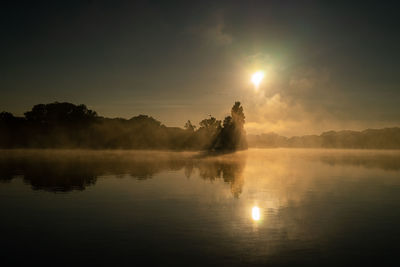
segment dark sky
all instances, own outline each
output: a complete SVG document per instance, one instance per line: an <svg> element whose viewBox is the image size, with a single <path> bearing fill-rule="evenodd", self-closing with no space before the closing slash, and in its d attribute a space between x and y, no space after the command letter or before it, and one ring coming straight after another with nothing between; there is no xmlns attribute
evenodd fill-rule
<svg viewBox="0 0 400 267"><path fill-rule="evenodd" d="M236 99L242 101L247 118L247 130L251 133L274 131L285 135L316 133L332 129L359 129L400 125L400 30L399 7L389 2L347 1L140 1L74 1L30 2L11 1L0 5L0 110L5 110L21 115L35 104L62 101L85 104L103 116L129 118L138 114L148 114L171 126L181 126L189 119L196 123L210 114L219 118L225 116ZM262 69L266 74L259 91L255 91L250 81L251 73Z"/></svg>

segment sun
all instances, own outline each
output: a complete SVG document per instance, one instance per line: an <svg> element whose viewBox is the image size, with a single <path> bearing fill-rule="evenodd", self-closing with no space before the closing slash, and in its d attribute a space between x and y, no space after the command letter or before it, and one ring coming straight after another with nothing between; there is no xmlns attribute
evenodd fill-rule
<svg viewBox="0 0 400 267"><path fill-rule="evenodd" d="M264 77L264 72L262 71L258 71L254 73L251 78L251 82L254 84L257 89L258 89L259 86Z"/></svg>
<svg viewBox="0 0 400 267"><path fill-rule="evenodd" d="M260 219L260 208L258 206L254 206L252 209L252 219L255 221L259 221Z"/></svg>

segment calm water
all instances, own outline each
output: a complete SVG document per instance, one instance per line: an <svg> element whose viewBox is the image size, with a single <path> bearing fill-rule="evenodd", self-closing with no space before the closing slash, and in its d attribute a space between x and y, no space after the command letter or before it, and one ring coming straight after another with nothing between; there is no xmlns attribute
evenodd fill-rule
<svg viewBox="0 0 400 267"><path fill-rule="evenodd" d="M193 153L142 152L44 151L0 151L0 244L1 266L24 264L31 265L49 263L53 265L154 265L163 266L186 265L244 266L253 265L274 266L297 265L339 266L371 263L380 266L399 266L400 236L400 151L369 151L272 149L268 150L255 150L214 157Z"/></svg>

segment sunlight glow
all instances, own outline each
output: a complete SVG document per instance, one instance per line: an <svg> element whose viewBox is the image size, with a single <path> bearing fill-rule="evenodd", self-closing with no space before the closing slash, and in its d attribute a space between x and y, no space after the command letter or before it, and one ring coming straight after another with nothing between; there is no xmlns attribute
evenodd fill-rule
<svg viewBox="0 0 400 267"><path fill-rule="evenodd" d="M258 71L254 73L251 78L251 82L254 84L256 89L258 89L259 86L264 77L264 72L262 71Z"/></svg>
<svg viewBox="0 0 400 267"><path fill-rule="evenodd" d="M256 206L255 205L252 209L252 218L255 222L256 221L260 220L260 208Z"/></svg>

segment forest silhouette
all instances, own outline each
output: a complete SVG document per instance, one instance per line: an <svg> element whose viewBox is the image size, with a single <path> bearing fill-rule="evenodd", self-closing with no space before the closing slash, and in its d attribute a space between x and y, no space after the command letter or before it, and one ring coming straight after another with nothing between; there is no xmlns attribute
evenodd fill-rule
<svg viewBox="0 0 400 267"><path fill-rule="evenodd" d="M267 148L332 148L355 149L400 149L400 127L391 127L393 128L373 129L369 129L361 131L352 131L348 130L338 131L328 131L318 135L294 136L290 138L273 133L269 133L257 135L248 135L247 139L250 147Z"/></svg>
<svg viewBox="0 0 400 267"><path fill-rule="evenodd" d="M65 102L55 102L48 104L40 104L36 105L22 117L18 117L8 112L0 112L0 148L71 148L94 149L126 149L175 150L204 151L221 153L247 149L247 147L272 148L280 147L311 148L348 148L371 149L400 149L400 128L369 129L362 131L330 131L317 135L295 136L289 138L272 133L256 135L247 135L244 129L245 117L243 108L239 102L235 102L229 115L222 121L210 116L200 121L197 128L189 119L183 128L175 127L168 127L152 117L145 115L135 116L129 119L117 118L108 118L100 116L94 111L89 109L84 105L76 105Z"/></svg>
<svg viewBox="0 0 400 267"><path fill-rule="evenodd" d="M240 102L236 102L232 108L231 115L226 117L223 122L211 116L201 121L198 130L189 120L185 125L184 129L177 127L168 127L152 117L145 115L139 115L129 119L100 117L95 111L89 109L84 105L76 105L66 102L62 103L56 102L55 103L35 105L30 111L24 113L24 117L17 117L8 112L0 112L0 148L80 148L103 149L159 149L182 150L231 151L247 149L246 135L244 130L245 116Z"/></svg>

